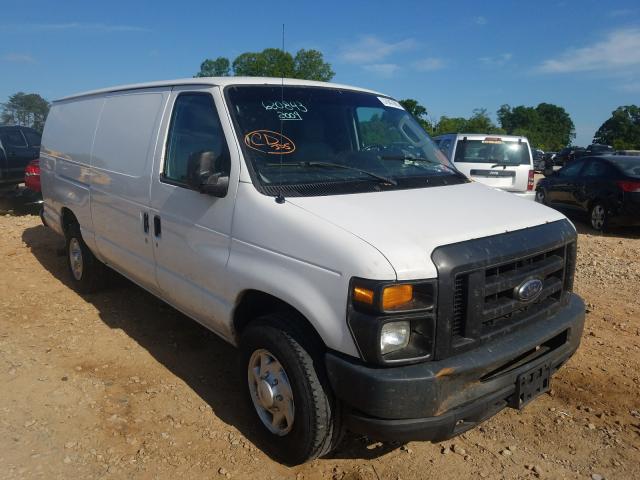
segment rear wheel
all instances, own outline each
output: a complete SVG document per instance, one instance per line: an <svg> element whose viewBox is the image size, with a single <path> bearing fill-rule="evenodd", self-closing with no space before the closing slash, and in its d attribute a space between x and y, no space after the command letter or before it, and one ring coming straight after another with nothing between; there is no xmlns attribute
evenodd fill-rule
<svg viewBox="0 0 640 480"><path fill-rule="evenodd" d="M265 449L280 461L292 465L303 463L326 454L338 445L342 433L338 402L334 399L324 372L320 348L309 341L308 336L291 327L293 321L285 314L274 314L265 317L248 326L241 339L242 363L251 405L262 428Z"/></svg>
<svg viewBox="0 0 640 480"><path fill-rule="evenodd" d="M590 220L592 228L598 231L603 231L607 228L609 217L607 210L604 204L600 202L595 202L592 206L590 212Z"/></svg>
<svg viewBox="0 0 640 480"><path fill-rule="evenodd" d="M66 247L68 267L71 275L71 282L75 290L81 293L92 293L104 286L107 273L106 268L93 254L82 239L79 226L77 224L73 224L68 227L66 234Z"/></svg>

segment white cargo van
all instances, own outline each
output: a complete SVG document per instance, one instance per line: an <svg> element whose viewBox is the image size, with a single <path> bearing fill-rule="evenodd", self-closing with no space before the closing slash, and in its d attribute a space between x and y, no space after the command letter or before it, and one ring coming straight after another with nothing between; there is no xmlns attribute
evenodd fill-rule
<svg viewBox="0 0 640 480"><path fill-rule="evenodd" d="M534 166L530 146L526 137L495 134L470 134L461 133L443 135L433 138L439 147L456 167L469 178L489 186L511 192L516 195L529 200L535 200L534 181Z"/></svg>
<svg viewBox="0 0 640 480"><path fill-rule="evenodd" d="M54 101L44 129L41 162L45 224L65 237L72 284L81 292L95 291L104 280L105 265L117 271L242 349L242 370L239 376L272 453L287 463L300 463L331 451L346 428L382 439L439 441L466 431L507 406L520 408L548 389L552 374L577 350L583 329L584 304L572 291L576 251L576 230L559 212L468 180L443 155L400 103L382 94L352 87L310 81L231 77L180 80L110 88Z"/></svg>

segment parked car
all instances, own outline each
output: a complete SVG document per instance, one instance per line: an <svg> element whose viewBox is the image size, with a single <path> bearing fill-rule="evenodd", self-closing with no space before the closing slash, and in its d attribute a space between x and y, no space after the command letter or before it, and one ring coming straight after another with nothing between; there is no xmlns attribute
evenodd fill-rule
<svg viewBox="0 0 640 480"><path fill-rule="evenodd" d="M628 156L606 156L582 157L562 169L539 181L536 190L538 202L554 207L588 215L591 226L596 230L604 230L611 225L640 225L640 157Z"/></svg>
<svg viewBox="0 0 640 480"><path fill-rule="evenodd" d="M382 439L439 441L464 432L505 407L521 408L550 387L551 377L578 348L584 324L584 303L572 291L576 254L577 232L563 214L533 202L514 201L509 194L468 180L442 154L412 116L396 100L379 93L348 86L291 79L225 77L189 79L112 88L76 95L53 103L46 122L40 163L46 225L65 237L71 285L81 292L96 291L104 280L105 267L116 270L240 348L246 397L273 455L288 463L301 463L334 449L344 428ZM523 138L482 144L503 148L502 171L530 167L529 146Z"/></svg>
<svg viewBox="0 0 640 480"><path fill-rule="evenodd" d="M37 193L41 192L40 171L40 167L39 158L31 161L27 166L24 174L25 184L26 188L32 191Z"/></svg>
<svg viewBox="0 0 640 480"><path fill-rule="evenodd" d="M601 144L592 144L587 147L585 151L585 155L588 156L602 154L613 154L615 151L612 146Z"/></svg>
<svg viewBox="0 0 640 480"><path fill-rule="evenodd" d="M553 159L553 165L562 167L565 166L567 163L572 161L583 156L586 151L587 150L581 147L570 146L562 149L557 153Z"/></svg>
<svg viewBox="0 0 640 480"><path fill-rule="evenodd" d="M25 169L28 163L39 156L40 142L41 135L35 130L27 127L17 126L0 126L0 188L13 187L23 182Z"/></svg>
<svg viewBox="0 0 640 480"><path fill-rule="evenodd" d="M540 172L544 171L545 167L545 152L540 149L533 149L532 147L531 151L533 162L534 172Z"/></svg>
<svg viewBox="0 0 640 480"><path fill-rule="evenodd" d="M534 183L534 165L527 137L489 134L460 134L446 134L434 138L441 150L458 169L471 179L492 187L501 189L511 192L520 197L531 200L535 200Z"/></svg>

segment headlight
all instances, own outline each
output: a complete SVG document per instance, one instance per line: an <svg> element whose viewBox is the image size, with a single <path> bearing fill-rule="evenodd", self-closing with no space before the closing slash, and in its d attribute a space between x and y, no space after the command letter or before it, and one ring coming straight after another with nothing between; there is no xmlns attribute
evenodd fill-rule
<svg viewBox="0 0 640 480"><path fill-rule="evenodd" d="M362 358L366 361L382 365L423 361L431 358L434 350L436 304L436 280L429 280L397 283L392 281L377 281L355 278L350 283L350 298L347 314L348 324Z"/></svg>
<svg viewBox="0 0 640 480"><path fill-rule="evenodd" d="M397 322L393 322L385 323L382 327L380 335L380 350L383 355L405 348L408 345L410 336L410 321L399 321Z"/></svg>

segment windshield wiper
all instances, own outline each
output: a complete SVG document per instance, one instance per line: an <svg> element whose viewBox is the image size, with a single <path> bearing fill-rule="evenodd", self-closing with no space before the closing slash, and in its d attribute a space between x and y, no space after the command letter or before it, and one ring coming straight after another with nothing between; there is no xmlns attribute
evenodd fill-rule
<svg viewBox="0 0 640 480"><path fill-rule="evenodd" d="M493 165L490 167L492 168L500 166L506 167L509 166L518 166L521 164L519 163L513 163L505 162L501 162Z"/></svg>
<svg viewBox="0 0 640 480"><path fill-rule="evenodd" d="M443 165L441 162L421 157L416 157L412 155L407 155L400 154L396 155L382 155L379 157L383 160L407 160L417 162L433 164L439 165Z"/></svg>
<svg viewBox="0 0 640 480"><path fill-rule="evenodd" d="M276 163L269 163L268 166L296 166L305 167L328 168L339 168L354 171L365 174L382 182L397 186L398 182L391 178L358 168L337 163L313 161L311 162L306 162Z"/></svg>

